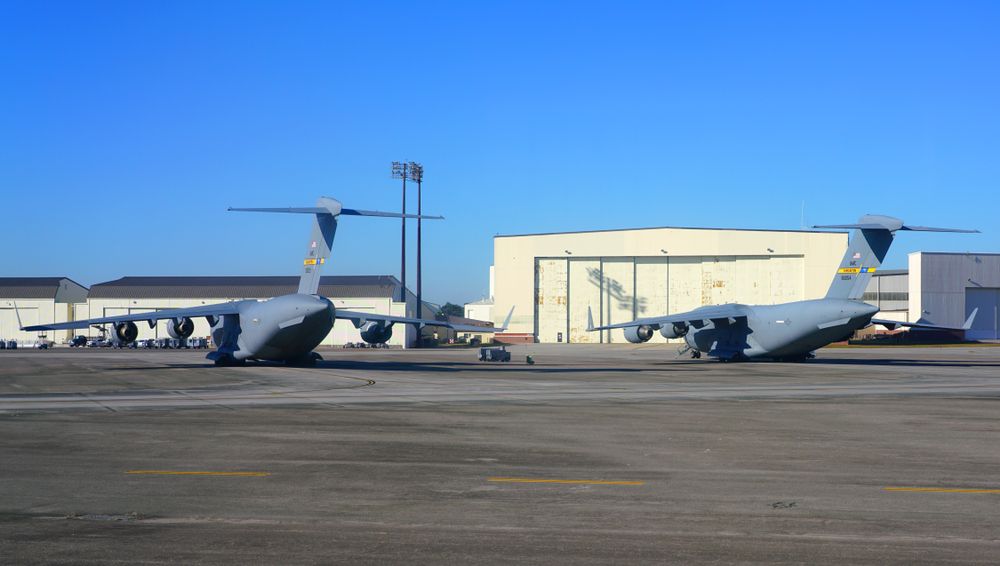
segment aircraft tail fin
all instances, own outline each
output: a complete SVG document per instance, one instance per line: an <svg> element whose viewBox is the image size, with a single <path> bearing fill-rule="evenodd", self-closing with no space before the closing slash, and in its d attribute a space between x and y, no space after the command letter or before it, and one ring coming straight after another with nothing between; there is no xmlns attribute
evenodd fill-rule
<svg viewBox="0 0 1000 566"><path fill-rule="evenodd" d="M825 298L851 299L856 300L861 299L872 276L881 265L897 231L914 231L978 233L978 230L970 230L913 226L904 225L902 221L896 218L878 215L864 215L856 224L824 225L812 227L823 229L854 229L850 243Z"/></svg>
<svg viewBox="0 0 1000 566"><path fill-rule="evenodd" d="M329 259L338 223L338 217L343 215L356 216L368 216L402 218L443 219L439 216L417 215L343 208L338 200L328 197L319 197L316 207L252 208L229 208L230 211L309 214L314 215L313 225L297 292L301 294L317 294L320 282L321 267Z"/></svg>

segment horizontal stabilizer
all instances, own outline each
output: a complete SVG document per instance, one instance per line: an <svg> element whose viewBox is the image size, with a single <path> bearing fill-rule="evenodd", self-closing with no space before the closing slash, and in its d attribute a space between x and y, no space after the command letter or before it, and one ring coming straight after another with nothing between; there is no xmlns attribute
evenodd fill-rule
<svg viewBox="0 0 1000 566"><path fill-rule="evenodd" d="M951 228L927 227L921 226L914 226L904 225L900 230L907 231L916 231L937 232L960 233L980 233L980 230L959 229Z"/></svg>
<svg viewBox="0 0 1000 566"><path fill-rule="evenodd" d="M421 219L436 220L445 218L443 216L429 215L404 214L392 212L374 211L342 208L335 213L328 209L321 207L290 207L268 208L240 208L230 207L228 211L254 212L277 213L310 214L326 214L360 216L386 217L393 218Z"/></svg>
<svg viewBox="0 0 1000 566"><path fill-rule="evenodd" d="M846 229L869 230L885 230L890 232L894 232L898 230L907 231L943 232L962 233L979 233L979 230L930 227L905 225L902 220L893 217L881 215L866 215L861 217L857 223L828 225L818 225L812 227L818 229Z"/></svg>
<svg viewBox="0 0 1000 566"><path fill-rule="evenodd" d="M341 215L366 216L399 218L418 219L431 219L435 220L444 218L443 216L435 215L430 215L404 214L392 212L374 211L351 209L342 209Z"/></svg>
<svg viewBox="0 0 1000 566"><path fill-rule="evenodd" d="M812 227L816 229L860 229L864 230L915 231L937 232L958 233L980 233L979 230L958 229L902 225L897 228L888 227L882 224L867 223L863 224L818 225Z"/></svg>
<svg viewBox="0 0 1000 566"><path fill-rule="evenodd" d="M321 214L330 213L327 209L319 207L289 207L267 208L243 208L229 207L228 211L258 212L279 213Z"/></svg>

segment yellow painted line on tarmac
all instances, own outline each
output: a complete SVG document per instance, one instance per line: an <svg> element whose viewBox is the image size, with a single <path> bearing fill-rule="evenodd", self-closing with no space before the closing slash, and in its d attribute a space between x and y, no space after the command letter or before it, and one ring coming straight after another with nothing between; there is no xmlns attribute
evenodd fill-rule
<svg viewBox="0 0 1000 566"><path fill-rule="evenodd" d="M491 477L486 481L498 483L518 483L541 484L566 484L589 485L628 485L633 486L644 485L645 482L639 481L619 481L597 480L561 479L531 478L519 478Z"/></svg>
<svg viewBox="0 0 1000 566"><path fill-rule="evenodd" d="M130 470L123 472L128 475L167 475L190 476L221 476L244 477L263 477L272 475L268 472L241 471L188 471L166 470Z"/></svg>
<svg viewBox="0 0 1000 566"><path fill-rule="evenodd" d="M981 493L1000 494L1000 489L987 489L965 488L947 488L925 487L885 487L883 490L893 492L915 492L938 493Z"/></svg>

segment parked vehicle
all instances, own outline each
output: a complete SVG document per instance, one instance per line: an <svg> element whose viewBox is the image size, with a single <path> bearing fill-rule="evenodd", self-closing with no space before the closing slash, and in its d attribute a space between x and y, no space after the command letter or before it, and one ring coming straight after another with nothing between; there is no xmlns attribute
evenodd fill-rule
<svg viewBox="0 0 1000 566"><path fill-rule="evenodd" d="M479 361L496 362L509 362L511 359L511 354L507 351L505 345L504 347L494 348L486 347L480 348Z"/></svg>
<svg viewBox="0 0 1000 566"><path fill-rule="evenodd" d="M88 338L83 335L77 335L72 338L69 343L69 347L86 347L88 342Z"/></svg>

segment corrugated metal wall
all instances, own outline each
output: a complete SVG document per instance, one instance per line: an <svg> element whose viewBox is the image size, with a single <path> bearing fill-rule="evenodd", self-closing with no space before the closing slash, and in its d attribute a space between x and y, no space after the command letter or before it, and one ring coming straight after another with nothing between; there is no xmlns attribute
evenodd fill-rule
<svg viewBox="0 0 1000 566"><path fill-rule="evenodd" d="M627 322L637 318L686 311L703 305L728 303L769 304L804 299L803 256L720 256L716 257L667 257L537 258L535 264L535 333L539 342L552 343L559 341L577 343L603 342L620 343L625 341L622 330L599 333L587 333L587 309L592 309L595 325ZM657 334L653 342L666 341Z"/></svg>

